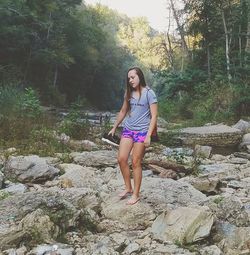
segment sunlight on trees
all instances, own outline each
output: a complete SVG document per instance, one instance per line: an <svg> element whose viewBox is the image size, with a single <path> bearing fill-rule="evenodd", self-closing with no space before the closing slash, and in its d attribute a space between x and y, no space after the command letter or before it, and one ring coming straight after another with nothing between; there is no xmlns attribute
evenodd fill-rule
<svg viewBox="0 0 250 255"><path fill-rule="evenodd" d="M250 109L250 63L249 59L250 51L250 10L249 1L245 0L215 1L202 0L178 1L166 0L166 20L167 28L164 33L160 33L151 28L147 20L143 17L131 18L117 12L99 4L92 6L87 6L79 0L34 1L2 0L0 4L0 55L0 79L2 87L15 85L21 89L31 87L39 92L43 104L52 104L63 106L75 101L80 97L88 101L90 105L99 109L111 110L119 108L123 97L126 71L129 67L138 65L144 70L149 85L154 87L159 97L161 114L168 119L197 118L202 122L249 115ZM219 97L224 103L219 106L216 101ZM222 100L224 94L228 100ZM168 109L176 109L174 113Z"/></svg>

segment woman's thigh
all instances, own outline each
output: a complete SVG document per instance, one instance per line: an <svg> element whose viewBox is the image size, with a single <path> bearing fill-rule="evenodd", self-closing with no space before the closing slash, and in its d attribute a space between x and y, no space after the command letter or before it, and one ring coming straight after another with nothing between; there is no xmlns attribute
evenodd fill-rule
<svg viewBox="0 0 250 255"><path fill-rule="evenodd" d="M144 156L145 152L145 147L144 143L141 143L137 142L139 143L134 143L133 149L132 158L133 163L140 163L142 160Z"/></svg>
<svg viewBox="0 0 250 255"><path fill-rule="evenodd" d="M133 140L129 138L121 138L120 144L119 147L118 156L118 160L128 160L128 158L133 146Z"/></svg>

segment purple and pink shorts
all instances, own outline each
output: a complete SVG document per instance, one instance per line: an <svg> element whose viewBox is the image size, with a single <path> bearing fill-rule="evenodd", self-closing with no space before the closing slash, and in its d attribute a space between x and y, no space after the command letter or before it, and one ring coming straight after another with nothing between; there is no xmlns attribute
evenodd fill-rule
<svg viewBox="0 0 250 255"><path fill-rule="evenodd" d="M124 128L122 131L121 138L128 138L132 139L132 140L135 144L136 142L139 143L143 143L146 137L147 133L148 132L134 131Z"/></svg>

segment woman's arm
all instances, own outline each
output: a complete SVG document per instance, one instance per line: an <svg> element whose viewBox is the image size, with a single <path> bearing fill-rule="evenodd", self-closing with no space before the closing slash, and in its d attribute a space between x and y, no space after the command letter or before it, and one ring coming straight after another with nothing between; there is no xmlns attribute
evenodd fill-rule
<svg viewBox="0 0 250 255"><path fill-rule="evenodd" d="M157 103L154 103L150 105L150 109L151 117L149 128L147 134L147 135L144 142L146 147L148 147L150 144L151 140L151 136L154 129L157 123L158 107Z"/></svg>
<svg viewBox="0 0 250 255"><path fill-rule="evenodd" d="M129 108L128 107L128 101L125 99L127 98L125 98L122 106L118 114L115 122L113 127L110 131L109 134L112 134L113 137L114 134L116 129L123 120L125 117L127 113Z"/></svg>

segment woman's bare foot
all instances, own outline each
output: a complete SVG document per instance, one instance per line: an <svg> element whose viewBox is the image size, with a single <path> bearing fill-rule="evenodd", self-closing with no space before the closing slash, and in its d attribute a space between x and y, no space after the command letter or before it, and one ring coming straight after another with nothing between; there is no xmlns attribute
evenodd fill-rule
<svg viewBox="0 0 250 255"><path fill-rule="evenodd" d="M120 199L124 199L131 195L132 195L133 191L132 190L130 191L125 190L118 195L120 198Z"/></svg>
<svg viewBox="0 0 250 255"><path fill-rule="evenodd" d="M140 197L137 197L133 195L126 203L128 205L133 205L137 203L140 199Z"/></svg>

